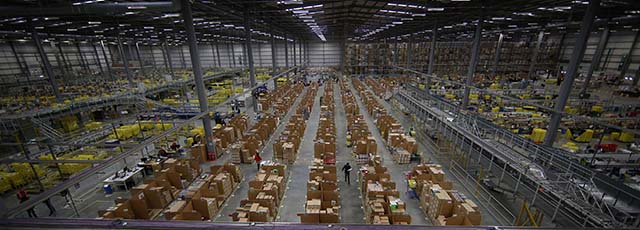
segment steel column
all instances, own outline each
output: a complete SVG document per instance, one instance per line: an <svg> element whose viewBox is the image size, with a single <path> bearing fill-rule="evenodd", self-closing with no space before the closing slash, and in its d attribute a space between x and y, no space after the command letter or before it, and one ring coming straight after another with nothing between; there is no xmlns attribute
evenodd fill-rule
<svg viewBox="0 0 640 230"><path fill-rule="evenodd" d="M57 46L58 50L61 55L62 61L63 61L64 67L66 70L70 70L70 65L68 61L67 61L61 46L62 44L62 42L58 42Z"/></svg>
<svg viewBox="0 0 640 230"><path fill-rule="evenodd" d="M134 85L132 73L130 72L128 60L126 57L120 36L117 36L118 48L123 62L125 73L126 73L130 89L131 90L133 90L134 87L135 89L135 85Z"/></svg>
<svg viewBox="0 0 640 230"><path fill-rule="evenodd" d="M602 33L597 47L593 57L590 65L587 71L587 73L585 81L583 85L580 93L582 94L586 93L589 87L590 82L594 71L599 69L600 61L605 48L608 42L610 31L610 29L608 25L606 25L603 32Z"/></svg>
<svg viewBox="0 0 640 230"><path fill-rule="evenodd" d="M473 84L473 78L476 68L479 57L479 52L480 40L482 36L482 24L483 20L482 16L478 21L474 37L472 48L472 54L470 63L468 69L464 94L462 105L462 109L466 109L468 105L469 101L469 96L471 88L470 88Z"/></svg>
<svg viewBox="0 0 640 230"><path fill-rule="evenodd" d="M105 63L108 74L111 78L113 80L115 80L114 75L113 77L111 66L105 50L105 46L103 41L101 40L100 42L101 50L103 54L104 60L105 58Z"/></svg>
<svg viewBox="0 0 640 230"><path fill-rule="evenodd" d="M504 34L500 33L496 47L494 60L493 65L492 72L491 76L495 77L497 75L499 60L500 62L501 51L504 38Z"/></svg>
<svg viewBox="0 0 640 230"><path fill-rule="evenodd" d="M151 45L149 45L149 50L151 55L152 65L154 69L157 69L157 66L154 53L153 46Z"/></svg>
<svg viewBox="0 0 640 230"><path fill-rule="evenodd" d="M531 79L535 71L535 66L537 63L537 61L539 53L540 48L544 38L544 31L540 31L538 34L537 42L531 59L528 74L528 78Z"/></svg>
<svg viewBox="0 0 640 230"><path fill-rule="evenodd" d="M212 67L215 67L217 62L215 49L215 44L213 43L209 44L211 45L212 59Z"/></svg>
<svg viewBox="0 0 640 230"><path fill-rule="evenodd" d="M89 70L88 63L85 59L82 53L80 46L80 42L78 41L77 40L75 44L78 52L78 56L80 60L80 64L82 69Z"/></svg>
<svg viewBox="0 0 640 230"><path fill-rule="evenodd" d="M556 100L555 106L544 141L544 145L547 146L552 147L555 140L562 116L567 100L570 94L574 79L577 74L578 68L584 55L586 45L596 13L600 5L600 0L591 0L583 17L579 34L576 40L574 48L568 67L566 77L559 90L559 96Z"/></svg>
<svg viewBox="0 0 640 230"><path fill-rule="evenodd" d="M22 75L23 73L29 82L30 75L29 71L26 69L19 57L16 50L13 42L9 41L8 42L8 43L14 56L19 67L22 73ZM26 63L25 64L26 66Z"/></svg>
<svg viewBox="0 0 640 230"><path fill-rule="evenodd" d="M166 43L165 41L164 45L167 61L171 75L175 75L173 67L173 65L170 53L169 47Z"/></svg>
<svg viewBox="0 0 640 230"><path fill-rule="evenodd" d="M405 68L411 69L412 63L413 53L412 55L413 42L412 44L413 39L414 38L410 37L406 44L406 51L405 53L406 57L405 64Z"/></svg>
<svg viewBox="0 0 640 230"><path fill-rule="evenodd" d="M182 16L184 20L184 24L188 41L195 84L201 112L206 112L210 109L208 107L207 94L205 90L200 60L195 32L193 24L193 21L191 9L191 4L189 0L181 0L182 4ZM213 142L212 127L211 119L207 113L202 118L205 135L206 146L208 151L215 153L215 146Z"/></svg>
<svg viewBox="0 0 640 230"><path fill-rule="evenodd" d="M640 30L636 32L632 43L628 53L627 57L624 61L619 74L618 78L623 79L625 74L627 73L629 66L631 63L631 59L633 51L635 50L636 44L638 41L639 36L640 38Z"/></svg>
<svg viewBox="0 0 640 230"><path fill-rule="evenodd" d="M44 72L48 78L52 88L52 91L58 102L62 102L63 99L59 92L58 87L57 81L55 80L55 76L47 55L45 52L38 34L35 27L31 26L31 36L35 43L43 65ZM29 19L29 23L31 23L31 19Z"/></svg>
<svg viewBox="0 0 640 230"><path fill-rule="evenodd" d="M276 52L276 47L275 36L273 30L273 28L271 28L271 49L272 67L272 77L274 77L277 75L277 71ZM273 78L274 83L274 87L277 88L277 79Z"/></svg>
<svg viewBox="0 0 640 230"><path fill-rule="evenodd" d="M231 56L233 64L233 67L236 67L235 53L235 49L234 44L232 41L230 45L231 49Z"/></svg>
<svg viewBox="0 0 640 230"><path fill-rule="evenodd" d="M219 45L217 40L216 39L215 46L217 59L218 65L218 67L222 67L221 62L220 54L219 49Z"/></svg>
<svg viewBox="0 0 640 230"><path fill-rule="evenodd" d="M245 9L244 15L244 19L245 37L246 35L245 41L246 51L249 70L250 89L256 86L256 76L253 57L251 41L251 33L249 15L249 11ZM254 110L257 114L258 108L257 97L253 97L253 98L252 102Z"/></svg>
<svg viewBox="0 0 640 230"><path fill-rule="evenodd" d="M437 24L434 23L434 26L432 30L432 37L431 46L429 52L429 60L427 73L426 80L425 88L428 94L429 92L430 94L431 79L433 74L433 70L435 63L435 53L437 42Z"/></svg>
<svg viewBox="0 0 640 230"><path fill-rule="evenodd" d="M138 42L134 39L136 55L139 63L140 69L140 71L143 76L145 75L144 64L144 63L141 57L140 52L139 46Z"/></svg>
<svg viewBox="0 0 640 230"><path fill-rule="evenodd" d="M304 65L303 57L302 53L303 55L302 51L303 53L303 47L302 45L303 41L301 41L298 43L299 45L298 44L299 48L299 62L301 66Z"/></svg>
<svg viewBox="0 0 640 230"><path fill-rule="evenodd" d="M287 71L289 68L288 50L288 40L286 32L284 35L284 42L285 60L285 67ZM289 72L286 73L287 81L289 78Z"/></svg>
<svg viewBox="0 0 640 230"><path fill-rule="evenodd" d="M104 70L101 63L97 49L95 45L96 44L91 43L91 45L93 49L95 57L96 62L99 68L101 73L104 75Z"/></svg>
<svg viewBox="0 0 640 230"><path fill-rule="evenodd" d="M295 40L294 38L292 42L293 60L293 66L296 66L297 65L296 50L296 45Z"/></svg>
<svg viewBox="0 0 640 230"><path fill-rule="evenodd" d="M180 52L181 60L182 61L181 64L182 68L185 69L187 68L186 63L186 61L184 53L184 50L181 43L178 47L180 48Z"/></svg>

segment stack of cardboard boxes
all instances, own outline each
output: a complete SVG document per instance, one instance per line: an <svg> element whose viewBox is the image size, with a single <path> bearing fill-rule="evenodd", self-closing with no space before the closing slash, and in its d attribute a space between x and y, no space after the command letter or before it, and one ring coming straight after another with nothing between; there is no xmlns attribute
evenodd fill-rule
<svg viewBox="0 0 640 230"><path fill-rule="evenodd" d="M366 106L369 113L376 121L376 125L382 137L386 142L388 146L392 147L398 150L394 154L393 158L396 163L401 164L406 164L410 163L411 155L413 154L417 154L417 144L415 139L405 134L405 132L400 123L387 112L377 101L374 95L367 91L365 86L358 80L354 80L354 85L358 90ZM375 87L370 84L372 88L381 90L386 91L383 86L377 86Z"/></svg>
<svg viewBox="0 0 640 230"><path fill-rule="evenodd" d="M479 210L476 204L461 193L452 189L452 183L446 180L441 166L437 164L421 164L414 167L411 173L411 180L415 180L416 190L419 194L421 205L427 216L435 225L481 225L481 218Z"/></svg>
<svg viewBox="0 0 640 230"><path fill-rule="evenodd" d="M325 166L310 166L309 180L307 186L307 199L305 205L305 212L297 214L300 218L301 223L337 223L340 221L339 214L339 197L337 181L336 166L323 165Z"/></svg>
<svg viewBox="0 0 640 230"><path fill-rule="evenodd" d="M346 81L342 81L340 85L342 93L342 99L345 106L345 110L347 113L347 129L349 132L347 139L353 147L353 154L357 164L362 165L366 164L373 165L381 165L381 159L377 152L377 143L369 131L369 130L363 115L359 112L360 110ZM346 111L349 106L349 112Z"/></svg>
<svg viewBox="0 0 640 230"><path fill-rule="evenodd" d="M334 111L335 109L332 84L327 84L325 87L325 93L322 100L320 102L320 115L317 132L316 133L316 139L314 142L314 164L323 165L325 164L330 165L334 165L336 162L336 154L337 150L336 141L336 133Z"/></svg>
<svg viewBox="0 0 640 230"><path fill-rule="evenodd" d="M400 198L399 200L400 195L396 188L396 184L390 180L391 176L387 172L387 168L380 166L370 167L361 167L358 174L360 179L363 202L365 205L365 216L369 224L380 224L384 225L393 224L411 224L411 216L406 213L405 204Z"/></svg>
<svg viewBox="0 0 640 230"><path fill-rule="evenodd" d="M248 199L241 201L241 204L231 216L234 222L266 222L273 221L277 214L278 208L283 197L286 186L286 165L278 163L266 162L261 167L261 169L253 180L249 182Z"/></svg>
<svg viewBox="0 0 640 230"><path fill-rule="evenodd" d="M131 189L131 198L127 200L120 198L116 199L116 206L99 212L99 218L112 219L116 218L133 219L153 219L162 213L167 220L209 220L213 218L226 198L230 196L231 192L243 178L237 165L212 166L210 174L200 174L199 164L195 160L179 159L168 159L157 172L154 179L148 181Z"/></svg>
<svg viewBox="0 0 640 230"><path fill-rule="evenodd" d="M264 143L275 130L277 126L279 118L274 117L269 115L265 115L242 137L237 145L231 145L230 152L232 155L232 163L243 163L250 164L254 161L253 157L259 150L264 144Z"/></svg>

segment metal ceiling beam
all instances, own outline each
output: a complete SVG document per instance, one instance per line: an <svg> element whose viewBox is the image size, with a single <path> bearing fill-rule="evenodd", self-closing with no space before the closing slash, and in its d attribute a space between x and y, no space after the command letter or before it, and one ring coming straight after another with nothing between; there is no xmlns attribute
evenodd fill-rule
<svg viewBox="0 0 640 230"><path fill-rule="evenodd" d="M59 16L82 15L110 15L128 12L131 11L149 11L172 12L179 11L181 7L180 0L171 0L173 1L155 2L124 2L102 3L85 4L76 6L72 5L68 5L56 7L44 7L40 8L28 7L22 7L8 6L0 7L0 15L8 17L26 17L33 16L37 17L42 16Z"/></svg>

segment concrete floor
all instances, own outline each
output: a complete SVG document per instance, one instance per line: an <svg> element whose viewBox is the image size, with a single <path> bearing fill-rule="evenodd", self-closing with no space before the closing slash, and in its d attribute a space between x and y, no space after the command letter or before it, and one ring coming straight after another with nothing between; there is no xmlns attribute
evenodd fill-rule
<svg viewBox="0 0 640 230"><path fill-rule="evenodd" d="M353 176L352 185L348 185L343 179L343 175L340 171L338 177L339 181L340 209L340 217L342 223L346 223L361 224L365 223L364 209L362 201L360 185L358 186L357 176ZM345 164L348 163L355 166L356 164L352 154L352 149L346 146L346 129L347 125L346 120L346 115L341 96L341 90L338 84L334 82L334 95L335 107L334 116L335 118L337 150L336 157L336 164L339 169Z"/></svg>

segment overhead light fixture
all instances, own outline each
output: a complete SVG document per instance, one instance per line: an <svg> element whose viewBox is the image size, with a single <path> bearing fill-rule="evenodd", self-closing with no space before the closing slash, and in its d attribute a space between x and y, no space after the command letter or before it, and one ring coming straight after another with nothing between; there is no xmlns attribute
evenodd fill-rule
<svg viewBox="0 0 640 230"><path fill-rule="evenodd" d="M147 7L145 6L128 6L127 9L136 10L140 10L147 9Z"/></svg>
<svg viewBox="0 0 640 230"><path fill-rule="evenodd" d="M88 24L91 25L98 25L102 23L98 21L97 21L89 21Z"/></svg>
<svg viewBox="0 0 640 230"><path fill-rule="evenodd" d="M427 11L444 11L444 8L427 8Z"/></svg>

